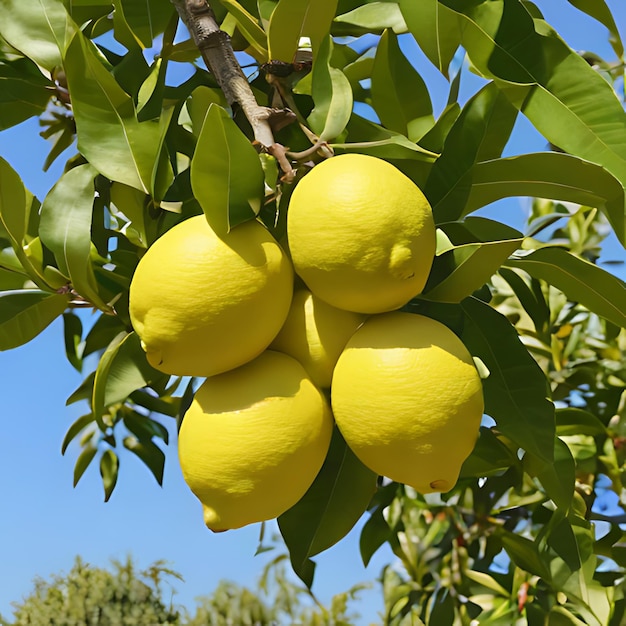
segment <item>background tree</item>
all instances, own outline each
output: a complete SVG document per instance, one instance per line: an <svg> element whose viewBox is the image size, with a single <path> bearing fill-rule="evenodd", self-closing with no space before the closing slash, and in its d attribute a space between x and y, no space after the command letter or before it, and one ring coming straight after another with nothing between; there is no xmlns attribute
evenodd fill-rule
<svg viewBox="0 0 626 626"><path fill-rule="evenodd" d="M200 212L221 229L258 216L281 240L290 191L313 164L336 153L359 152L387 159L414 180L428 196L438 228L438 252L425 292L405 307L443 321L463 339L482 370L487 416L479 440L457 486L447 495L422 497L403 486L378 479L356 460L337 433L325 464L306 496L278 520L294 569L307 585L313 584L313 556L340 540L367 509L369 516L360 540L364 562L386 541L404 564L405 574L388 567L384 575L389 621L412 623L526 623L617 624L622 620L622 518L599 514L595 501L609 498L623 503L623 361L626 285L598 264L598 247L608 227L622 246L625 242L626 114L613 85L624 68L624 51L614 19L604 0L569 2L609 29L615 59L572 51L543 18L539 4L523 0L445 0L382 2L343 0L175 2L99 1L3 0L0 27L0 129L38 114L52 146L47 165L70 148L64 174L43 201L33 198L7 163L0 162L0 348L9 349L29 341L55 319L63 315L67 358L81 372L94 357L98 364L68 401L86 403L89 409L69 430L62 450L78 437L82 449L75 466L74 483L97 460L108 500L118 479L120 442L161 480L169 431L161 420L182 415L196 383L170 378L149 367L128 319L128 286L140 254L162 233L181 220ZM470 214L508 196L534 196L564 203L537 202L524 233L508 224L505 214L487 219ZM413 40L449 83L448 105L435 117L430 92L406 43ZM521 114L545 137L545 151L504 157L503 152ZM466 103L459 100L459 83L469 79L470 69L482 79ZM185 79L176 80L167 67L188 63ZM100 312L92 325L79 313L83 306ZM158 52L148 63L144 51L154 45ZM200 49L212 72L199 67Z"/></svg>

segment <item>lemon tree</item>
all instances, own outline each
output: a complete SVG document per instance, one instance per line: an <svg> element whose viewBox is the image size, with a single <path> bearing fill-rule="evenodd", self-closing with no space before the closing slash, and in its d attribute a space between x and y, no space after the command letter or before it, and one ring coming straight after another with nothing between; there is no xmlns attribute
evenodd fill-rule
<svg viewBox="0 0 626 626"><path fill-rule="evenodd" d="M610 496L624 506L626 285L602 254L620 254L626 242L626 119L623 86L622 5L606 0L561 2L564 24L571 15L608 32L606 52L574 50L543 15L549 0L394 0L267 0L152 1L3 0L0 4L0 130L37 116L51 148L44 167L61 160L66 167L45 197L35 198L8 161L0 160L0 350L11 350L31 340L56 319L62 317L67 358L85 379L67 401L85 405L85 414L69 427L62 450L78 449L73 482L98 465L107 501L115 489L123 455L137 455L160 483L167 454L185 453L185 432L199 424L194 446L205 437L207 452L193 448L187 479L214 530L223 530L215 515L230 515L229 528L276 517L294 569L307 585L314 585L315 556L338 542L361 520L360 548L364 563L387 543L405 568L387 567L382 575L388 624L620 624L625 616L622 513L602 514L599 503ZM262 432L264 420L282 423L273 441L257 436L253 453L244 453L246 440L235 436L238 415ZM260 361L295 363L297 384L285 374L261 384L248 374ZM315 419L321 420L305 472L288 465ZM527 217L514 220L510 198L527 198ZM206 420L216 418L225 443L207 437ZM243 517L242 494L253 499L255 513ZM277 482L259 480L285 463ZM293 432L280 420L287 412L294 416ZM226 485L217 496L207 485Z"/></svg>

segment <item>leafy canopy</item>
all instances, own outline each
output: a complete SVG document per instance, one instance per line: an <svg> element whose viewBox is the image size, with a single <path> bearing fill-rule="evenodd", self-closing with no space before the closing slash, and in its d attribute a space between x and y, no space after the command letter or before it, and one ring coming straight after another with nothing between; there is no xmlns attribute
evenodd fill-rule
<svg viewBox="0 0 626 626"><path fill-rule="evenodd" d="M438 251L426 291L405 308L440 319L459 334L482 368L487 418L457 486L448 495L423 497L400 485L379 480L375 498L368 497L376 480L353 456L337 433L319 477L302 500L278 520L296 573L311 586L315 555L338 541L368 511L360 542L364 563L387 542L405 567L384 571L388 623L514 623L620 624L623 616L623 516L601 515L597 505L609 491L623 503L626 286L598 262L600 245L609 232L625 245L626 113L614 86L624 66L624 48L606 0L570 0L570 12L581 11L608 29L615 59L573 51L542 16L541 5L525 0L408 0L373 2L354 0L216 0L210 3L222 30L228 33L259 105L291 110L271 129L296 177L272 151L254 149L255 128L200 63L200 54L169 1L3 0L0 27L0 130L38 115L51 148L45 166L66 158L65 171L45 198L34 198L8 163L0 160L0 349L11 349L31 340L54 320L62 316L67 359L86 379L67 401L88 407L69 429L61 451L78 441L75 485L89 466L98 463L107 500L118 480L122 447L142 460L161 483L169 434L167 418L180 418L192 395L195 381L173 379L149 367L128 318L128 286L139 257L154 240L179 221L202 212L215 227L229 228L256 215L281 239L290 191L312 161L347 152L371 154L391 161L426 192L438 226ZM511 156L504 150L521 115L546 139L543 151ZM474 214L499 199L536 196L527 225L511 227L505 204ZM447 104L436 112L423 63L431 64L449 84ZM466 102L459 98L461 81L480 85ZM96 321L87 323L81 308L97 310ZM415 43L428 61L416 61Z"/></svg>

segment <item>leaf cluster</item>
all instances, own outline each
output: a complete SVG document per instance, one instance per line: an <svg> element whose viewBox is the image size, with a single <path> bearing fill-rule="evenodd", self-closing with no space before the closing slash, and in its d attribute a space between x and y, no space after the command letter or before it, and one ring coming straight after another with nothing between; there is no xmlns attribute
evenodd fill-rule
<svg viewBox="0 0 626 626"><path fill-rule="evenodd" d="M314 573L313 557L341 539L368 509L360 545L365 563L387 542L404 568L384 570L388 623L483 623L546 622L618 624L623 615L620 517L598 517L596 502L608 489L623 501L625 283L598 263L603 238L611 231L622 246L626 241L626 114L613 85L623 67L624 49L612 15L604 0L569 2L608 29L617 61L573 51L543 18L538 4L524 0L407 0L375 2L352 0L216 0L210 4L246 70L254 97L262 107L290 109L295 122L273 127L299 180L315 163L336 153L359 152L389 160L423 189L431 204L438 230L437 253L426 290L405 308L439 319L461 336L484 377L486 415L479 440L455 490L437 499L424 498L372 474L354 456L336 431L325 466L303 499L278 520L294 569L309 587ZM85 402L89 410L69 428L62 451L78 438L75 484L97 457L107 500L116 486L119 467L118 442L142 460L160 483L170 430L166 417L182 419L196 381L172 379L149 367L128 316L128 289L135 267L146 248L178 221L202 213L218 231L258 217L281 240L292 184L273 156L254 147L252 126L236 105L226 100L168 0L96 2L5 0L0 33L0 130L38 114L52 147L45 167L62 155L67 159L63 175L42 201L34 198L8 163L0 160L0 349L12 349L30 340L62 316L67 358L86 378L67 402ZM510 156L507 151L516 122L523 115L546 139L544 151ZM505 211L473 214L502 198L537 197L524 231L511 227ZM416 59L415 44L449 86L446 106L436 114L425 69ZM464 102L460 97L460 84L478 74L481 86Z"/></svg>

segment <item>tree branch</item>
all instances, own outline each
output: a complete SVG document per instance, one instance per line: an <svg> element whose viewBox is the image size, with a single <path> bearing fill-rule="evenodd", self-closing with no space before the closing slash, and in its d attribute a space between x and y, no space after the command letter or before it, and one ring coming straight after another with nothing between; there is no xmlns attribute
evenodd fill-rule
<svg viewBox="0 0 626 626"><path fill-rule="evenodd" d="M288 110L265 107L258 104L246 77L241 68L234 54L229 35L220 29L213 11L206 0L172 0L180 17L188 29L208 68L216 79L230 105L238 104L251 125L255 139L262 149L275 157L284 173L284 178L289 181L296 175L282 145L275 142L272 126L284 124L286 118L296 117Z"/></svg>

